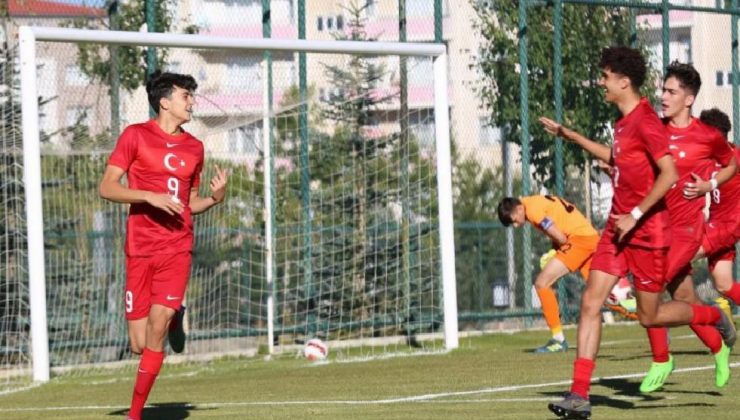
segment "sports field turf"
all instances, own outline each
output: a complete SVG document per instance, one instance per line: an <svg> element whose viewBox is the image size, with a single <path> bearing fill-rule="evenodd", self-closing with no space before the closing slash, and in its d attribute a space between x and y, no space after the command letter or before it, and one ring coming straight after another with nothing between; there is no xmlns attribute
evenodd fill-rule
<svg viewBox="0 0 740 420"><path fill-rule="evenodd" d="M557 354L533 354L529 350L545 342L548 334L542 330L508 334L500 333L461 339L460 348L451 353L377 360L315 364L292 356L282 356L269 362L260 358L219 360L208 363L166 364L149 400L143 419L297 419L304 418L339 419L553 419L546 407L548 401L558 399L568 388L575 351ZM602 379L592 387L594 419L740 419L740 356L733 354L733 377L723 390L714 387L713 359L687 327L671 330L676 369L664 389L649 395L638 394L639 380L650 363L644 330L636 325L617 325L604 328L602 351L594 374ZM123 419L129 402L135 367L74 374L55 378L48 384L28 390L0 396L0 419ZM570 343L575 343L575 329L565 331Z"/></svg>

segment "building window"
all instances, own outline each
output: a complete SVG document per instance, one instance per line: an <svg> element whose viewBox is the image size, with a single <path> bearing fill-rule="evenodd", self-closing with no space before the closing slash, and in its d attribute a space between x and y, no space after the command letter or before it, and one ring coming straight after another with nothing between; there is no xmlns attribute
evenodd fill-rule
<svg viewBox="0 0 740 420"><path fill-rule="evenodd" d="M717 71L716 74L716 85L719 86L723 86L724 74L725 73L721 71Z"/></svg>
<svg viewBox="0 0 740 420"><path fill-rule="evenodd" d="M90 116L91 112L91 107L78 105L79 106L72 106L68 107L66 111L65 122L68 127L79 125L89 125L91 120Z"/></svg>
<svg viewBox="0 0 740 420"><path fill-rule="evenodd" d="M337 15L336 18L336 29L338 30L342 30L344 26L344 20L342 15Z"/></svg>
<svg viewBox="0 0 740 420"><path fill-rule="evenodd" d="M327 30L332 30L334 26L334 21L333 17L330 16L326 18L326 24Z"/></svg>
<svg viewBox="0 0 740 420"><path fill-rule="evenodd" d="M79 66L74 64L72 65L67 65L65 69L65 83L70 86L86 86L91 82L88 76L82 72Z"/></svg>
<svg viewBox="0 0 740 420"><path fill-rule="evenodd" d="M732 85L733 81L733 74L730 70L730 72L727 72L727 85Z"/></svg>
<svg viewBox="0 0 740 420"><path fill-rule="evenodd" d="M317 30L319 31L323 31L323 18L324 17L320 16L318 17L317 18Z"/></svg>
<svg viewBox="0 0 740 420"><path fill-rule="evenodd" d="M488 117L479 117L479 146L489 146L499 144L501 143L501 131L499 127L492 126L490 122Z"/></svg>

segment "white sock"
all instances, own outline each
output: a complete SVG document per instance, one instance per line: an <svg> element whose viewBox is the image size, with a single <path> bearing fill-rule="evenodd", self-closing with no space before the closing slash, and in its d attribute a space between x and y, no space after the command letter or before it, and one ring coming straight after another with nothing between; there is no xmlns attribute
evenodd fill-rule
<svg viewBox="0 0 740 420"><path fill-rule="evenodd" d="M565 339L564 335L561 330L561 332L558 333L553 335L553 338L558 341L561 342L563 342Z"/></svg>

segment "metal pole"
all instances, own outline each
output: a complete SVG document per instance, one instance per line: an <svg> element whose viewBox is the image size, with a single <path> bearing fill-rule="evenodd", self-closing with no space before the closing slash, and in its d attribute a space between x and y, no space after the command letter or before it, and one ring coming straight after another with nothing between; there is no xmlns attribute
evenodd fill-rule
<svg viewBox="0 0 740 420"><path fill-rule="evenodd" d="M146 0L145 8L147 31L151 33L156 32L156 0ZM156 51L154 46L149 46L147 49L146 59L147 65L147 76L153 74L157 68ZM153 117L157 115L156 111L150 108L150 116Z"/></svg>
<svg viewBox="0 0 740 420"><path fill-rule="evenodd" d="M562 15L563 7L562 0L554 0L553 21L554 28L553 39L553 72L555 115L556 121L562 123L563 116L562 101L562 74L563 70L562 65L562 40L563 20ZM564 193L563 143L562 138L558 136L555 140L555 164L556 194L562 197Z"/></svg>
<svg viewBox="0 0 740 420"><path fill-rule="evenodd" d="M521 158L522 196L530 195L530 152L528 98L528 66L527 47L528 37L527 33L528 29L527 22L527 0L520 0L519 5L519 43L520 87L521 150ZM523 286L525 307L527 310L531 308L531 281L532 276L531 249L531 229L529 224L525 225L523 235L523 275L524 281Z"/></svg>
<svg viewBox="0 0 740 420"><path fill-rule="evenodd" d="M312 229L310 206L310 178L308 153L309 149L307 79L307 69L306 54L302 51L299 55L299 96L300 100L299 111L299 136L300 140L299 157L301 188L302 217L303 221L302 233L303 241L303 273L306 296L307 300L312 298L312 245L311 241ZM298 37L302 40L306 38L306 15L305 0L298 0Z"/></svg>
<svg viewBox="0 0 740 420"><path fill-rule="evenodd" d="M20 27L19 31L22 103L23 168L24 176L27 229L27 241L31 335L31 347L34 381L48 382L50 374L45 272L43 218L39 124L36 76L36 41L33 31L27 27Z"/></svg>
<svg viewBox="0 0 740 420"><path fill-rule="evenodd" d="M267 342L268 354L274 354L274 324L275 278L274 243L275 202L273 198L275 194L275 186L273 180L274 165L273 152L274 139L271 121L273 94L272 65L271 51L264 51L263 56L264 81L263 86L263 139L264 163L265 227L265 270L267 289ZM263 22L263 38L271 38L271 14L269 0L262 0Z"/></svg>
<svg viewBox="0 0 740 420"><path fill-rule="evenodd" d="M410 283L411 279L410 272L410 233L409 200L410 191L408 167L409 163L408 92L408 58L400 55L399 59L400 83L400 113L399 117L400 131L400 186L401 194L400 198L402 211L401 220L401 236L402 260L401 275L406 323L406 331L407 335L412 335ZM399 42L407 42L406 15L406 0L398 0L399 28Z"/></svg>
<svg viewBox="0 0 740 420"><path fill-rule="evenodd" d="M452 192L452 174L450 144L450 135L448 102L447 55L444 54L434 58L434 118L437 155L437 176L439 200L440 245L443 294L444 322L445 345L447 350L458 348L458 338L457 300L456 287L455 258Z"/></svg>
<svg viewBox="0 0 740 420"><path fill-rule="evenodd" d="M434 0L434 39L436 43L441 43L443 40L443 7L442 0Z"/></svg>
<svg viewBox="0 0 740 420"><path fill-rule="evenodd" d="M670 56L670 26L669 15L670 7L669 0L662 0L661 10L662 20L662 67L663 72L664 74L669 64Z"/></svg>
<svg viewBox="0 0 740 420"><path fill-rule="evenodd" d="M110 61L110 104L111 120L110 125L111 139L117 139L120 134L120 67L118 53L118 46L114 45L109 45ZM109 22L111 30L119 30L118 0L111 1L109 9Z"/></svg>

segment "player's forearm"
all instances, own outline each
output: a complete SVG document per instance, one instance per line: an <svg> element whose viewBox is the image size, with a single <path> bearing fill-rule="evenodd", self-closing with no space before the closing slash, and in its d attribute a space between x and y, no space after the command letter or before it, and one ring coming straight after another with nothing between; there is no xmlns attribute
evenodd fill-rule
<svg viewBox="0 0 740 420"><path fill-rule="evenodd" d="M720 171L718 171L715 177L718 186L720 186L729 180L736 175L737 171L737 163L734 157L733 157L727 166L723 167Z"/></svg>
<svg viewBox="0 0 740 420"><path fill-rule="evenodd" d="M656 179L652 188L647 195L638 206L641 212L644 213L654 206L672 187L678 180L678 174L671 160L670 165L661 166L661 171Z"/></svg>
<svg viewBox="0 0 740 420"><path fill-rule="evenodd" d="M592 140L573 130L563 126L560 131L560 135L567 140L574 142L597 158L607 163L610 162L611 156L611 148L607 146Z"/></svg>
<svg viewBox="0 0 740 420"><path fill-rule="evenodd" d="M205 197L201 197L197 196L191 198L190 203L191 214L193 215L202 213L210 209L210 208L223 201L224 200L218 200L215 196Z"/></svg>
<svg viewBox="0 0 740 420"><path fill-rule="evenodd" d="M128 204L148 202L148 197L153 193L149 191L131 189L124 186L118 182L102 182L99 187L99 193L100 197L113 202Z"/></svg>

